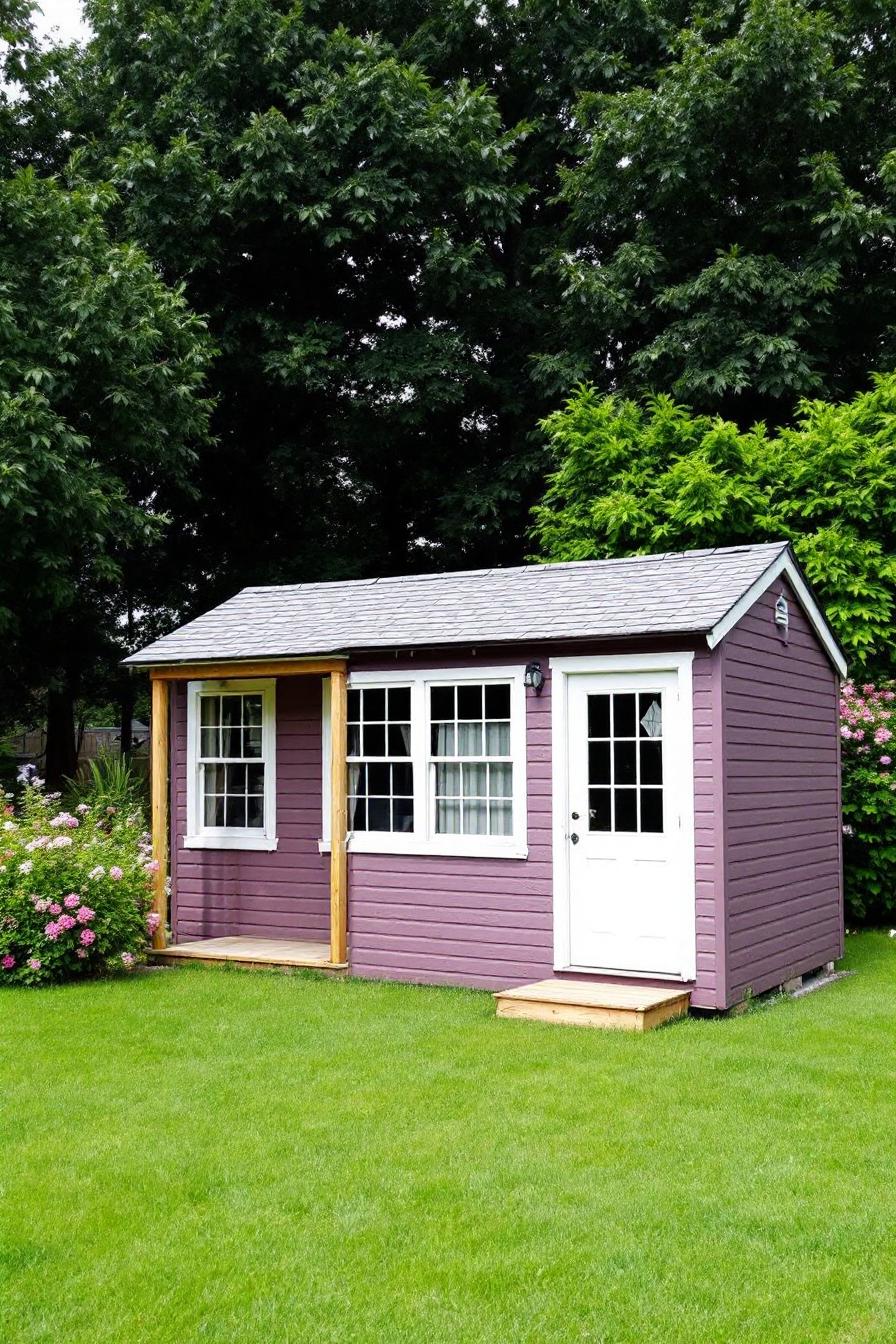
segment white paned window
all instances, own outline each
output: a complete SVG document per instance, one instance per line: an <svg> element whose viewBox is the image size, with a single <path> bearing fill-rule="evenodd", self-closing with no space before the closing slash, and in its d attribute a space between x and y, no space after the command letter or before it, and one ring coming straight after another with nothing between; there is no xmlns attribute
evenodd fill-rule
<svg viewBox="0 0 896 1344"><path fill-rule="evenodd" d="M200 682L188 685L188 823L184 846L198 848L272 849L276 847L275 726L275 682Z"/></svg>
<svg viewBox="0 0 896 1344"><path fill-rule="evenodd" d="M410 673L352 673L348 680L348 794L349 848L354 851L508 857L526 856L526 695L520 668L443 669ZM324 772L323 849L329 845L329 698L324 690Z"/></svg>

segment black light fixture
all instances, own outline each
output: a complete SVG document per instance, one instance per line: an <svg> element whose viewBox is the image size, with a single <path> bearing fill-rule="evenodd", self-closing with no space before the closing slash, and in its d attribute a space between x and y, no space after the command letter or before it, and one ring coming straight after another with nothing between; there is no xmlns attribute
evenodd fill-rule
<svg viewBox="0 0 896 1344"><path fill-rule="evenodd" d="M539 661L533 660L526 665L524 677L524 682L525 686L535 691L536 695L540 695L545 684L545 678Z"/></svg>

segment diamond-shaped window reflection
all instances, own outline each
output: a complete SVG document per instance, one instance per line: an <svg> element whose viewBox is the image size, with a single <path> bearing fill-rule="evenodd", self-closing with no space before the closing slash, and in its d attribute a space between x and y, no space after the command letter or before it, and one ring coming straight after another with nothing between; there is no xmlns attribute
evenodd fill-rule
<svg viewBox="0 0 896 1344"><path fill-rule="evenodd" d="M662 711L659 702L654 699L640 720L641 725L648 737L653 738L661 736L662 730Z"/></svg>

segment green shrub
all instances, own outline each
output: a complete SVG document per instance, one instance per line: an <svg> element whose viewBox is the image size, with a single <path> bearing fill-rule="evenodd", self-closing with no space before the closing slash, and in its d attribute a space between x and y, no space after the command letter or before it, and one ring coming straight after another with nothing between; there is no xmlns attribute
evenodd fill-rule
<svg viewBox="0 0 896 1344"><path fill-rule="evenodd" d="M88 761L86 777L75 781L71 781L71 796L74 802L85 801L95 808L103 809L112 806L120 810L140 808L144 801L146 789L144 780L127 760L122 758L117 751L102 749L94 760Z"/></svg>
<svg viewBox="0 0 896 1344"><path fill-rule="evenodd" d="M45 794L39 779L25 779L17 807L12 796L7 794L0 832L0 985L49 983L110 970L131 969L143 956L157 917L150 912L153 865L141 810L83 800L72 813L59 808L59 794Z"/></svg>
<svg viewBox="0 0 896 1344"><path fill-rule="evenodd" d="M896 756L896 690L889 684L878 686L869 683L859 686L847 681L843 686L840 705L841 724L845 901L848 922L867 924L889 922L896 911L896 774L892 765Z"/></svg>

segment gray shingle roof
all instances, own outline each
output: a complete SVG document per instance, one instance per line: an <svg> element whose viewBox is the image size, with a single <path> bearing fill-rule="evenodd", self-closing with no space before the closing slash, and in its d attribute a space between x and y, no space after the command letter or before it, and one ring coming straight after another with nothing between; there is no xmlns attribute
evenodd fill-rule
<svg viewBox="0 0 896 1344"><path fill-rule="evenodd" d="M338 582L246 588L227 601L128 658L127 664L146 666L198 661L323 655L377 649L698 633L709 632L787 548L784 542L620 559Z"/></svg>

